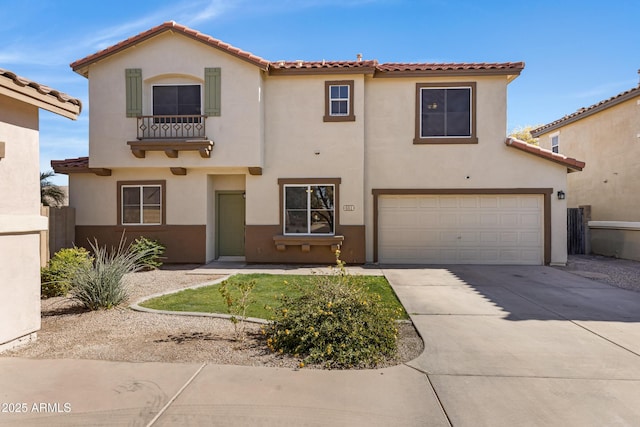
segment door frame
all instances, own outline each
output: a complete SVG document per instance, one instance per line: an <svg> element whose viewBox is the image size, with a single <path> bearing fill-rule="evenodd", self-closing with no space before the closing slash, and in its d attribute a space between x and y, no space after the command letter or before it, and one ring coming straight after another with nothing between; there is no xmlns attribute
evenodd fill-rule
<svg viewBox="0 0 640 427"><path fill-rule="evenodd" d="M243 232L243 238L247 237L246 236L246 192L243 190L215 190L215 195L215 255L214 259L219 259L221 255L220 252L220 195L242 195L244 202L243 210L244 214L243 223L244 221ZM246 245L243 250L246 254Z"/></svg>

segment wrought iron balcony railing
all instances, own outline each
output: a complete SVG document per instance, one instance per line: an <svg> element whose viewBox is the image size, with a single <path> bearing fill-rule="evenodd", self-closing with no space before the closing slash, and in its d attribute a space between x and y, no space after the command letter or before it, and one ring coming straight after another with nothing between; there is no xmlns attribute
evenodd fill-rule
<svg viewBox="0 0 640 427"><path fill-rule="evenodd" d="M205 125L207 116L201 115L155 115L151 116L139 116L137 119L137 140L152 139L206 139L206 127Z"/></svg>

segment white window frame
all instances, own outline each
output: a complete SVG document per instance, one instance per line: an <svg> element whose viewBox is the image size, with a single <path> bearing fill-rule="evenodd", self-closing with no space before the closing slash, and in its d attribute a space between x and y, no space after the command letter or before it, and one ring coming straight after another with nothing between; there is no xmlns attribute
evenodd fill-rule
<svg viewBox="0 0 640 427"><path fill-rule="evenodd" d="M471 138L473 135L473 117L474 119L473 110L473 87L471 86L461 85L463 86L435 86L421 87L420 92L419 129L419 137L423 139L430 139L443 138L447 139L464 138ZM443 90L454 89L467 89L469 92L469 135L437 135L423 136L423 104L422 100L424 91L429 90ZM447 114L445 110L445 131L446 127Z"/></svg>
<svg viewBox="0 0 640 427"><path fill-rule="evenodd" d="M121 219L122 225L151 226L155 226L162 225L163 221L162 203L163 199L162 189L162 185L158 184L142 184L138 185L132 184L121 185L121 208ZM158 206L160 209L160 221L157 223L144 223L144 207L145 205L143 200L144 188L154 187L159 189L160 195L160 204L146 204L146 206ZM139 190L140 214L139 222L132 223L130 222L125 222L125 213L124 192L125 188L136 188Z"/></svg>
<svg viewBox="0 0 640 427"><path fill-rule="evenodd" d="M331 236L335 235L336 210L335 206L336 192L336 185L325 183L317 183L312 184L287 184L283 185L283 216L282 226L284 235L293 236ZM329 233L311 233L311 216L312 212L311 205L311 187L319 187L317 186L332 187L333 189L333 205L332 209L322 209L333 212L333 230ZM287 215L287 188L306 188L307 196L307 205L306 209L307 213L307 233L292 233L286 231L287 225L286 217Z"/></svg>
<svg viewBox="0 0 640 427"><path fill-rule="evenodd" d="M556 133L550 134L551 151L554 153L559 153L559 137L560 133L558 132L554 132Z"/></svg>
<svg viewBox="0 0 640 427"><path fill-rule="evenodd" d="M350 100L351 94L350 85L346 84L329 84L329 115L335 117L349 116L351 114L350 109ZM334 98L331 95L331 87L347 87L347 98L338 97ZM333 103L334 101L346 103L346 113L335 113L333 110Z"/></svg>

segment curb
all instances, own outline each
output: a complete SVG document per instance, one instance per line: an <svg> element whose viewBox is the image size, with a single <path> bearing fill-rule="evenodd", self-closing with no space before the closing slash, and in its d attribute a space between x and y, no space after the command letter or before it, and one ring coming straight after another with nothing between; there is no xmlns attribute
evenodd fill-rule
<svg viewBox="0 0 640 427"><path fill-rule="evenodd" d="M205 317L218 318L230 320L233 316L231 315L220 313L193 312L177 311L159 310L143 307L138 304L140 304L151 299L181 292L188 289L197 289L203 287L216 285L227 279L236 273L234 273L215 280L205 282L184 288L168 291L147 296L130 305L129 308L135 311L150 313L154 314L171 315L198 317ZM246 322L260 324L270 324L267 320L256 318L248 317L241 320Z"/></svg>

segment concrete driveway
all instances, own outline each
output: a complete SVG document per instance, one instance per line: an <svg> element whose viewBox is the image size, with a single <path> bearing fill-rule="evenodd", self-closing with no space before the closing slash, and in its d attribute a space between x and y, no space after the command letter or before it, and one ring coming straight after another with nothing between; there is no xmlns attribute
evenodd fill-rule
<svg viewBox="0 0 640 427"><path fill-rule="evenodd" d="M83 360L36 360L0 357L0 425L123 425L318 426L580 426L640 426L640 293L618 289L548 267L449 266L445 267L368 269L369 274L384 273L409 312L425 342L425 353L407 364L379 370L345 371L295 370L222 365L172 363L132 363Z"/></svg>
<svg viewBox="0 0 640 427"><path fill-rule="evenodd" d="M426 374L452 426L640 426L640 293L619 289L548 267L449 266L441 268L390 268L383 271L411 316L425 342L425 353L408 364Z"/></svg>

